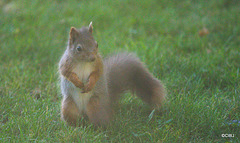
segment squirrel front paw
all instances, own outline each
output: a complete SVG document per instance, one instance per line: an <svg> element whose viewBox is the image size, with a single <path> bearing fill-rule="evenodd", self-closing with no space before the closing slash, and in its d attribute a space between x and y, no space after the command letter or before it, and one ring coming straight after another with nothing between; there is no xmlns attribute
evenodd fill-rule
<svg viewBox="0 0 240 143"><path fill-rule="evenodd" d="M92 90L92 88L89 83L83 87L83 89L82 93L87 93Z"/></svg>
<svg viewBox="0 0 240 143"><path fill-rule="evenodd" d="M75 85L75 86L81 89L84 89L84 84L82 83L78 83L76 84Z"/></svg>

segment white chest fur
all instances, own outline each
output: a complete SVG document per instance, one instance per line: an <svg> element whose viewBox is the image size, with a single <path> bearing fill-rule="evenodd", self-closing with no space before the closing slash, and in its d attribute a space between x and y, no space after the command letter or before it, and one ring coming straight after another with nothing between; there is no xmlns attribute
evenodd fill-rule
<svg viewBox="0 0 240 143"><path fill-rule="evenodd" d="M81 93L82 90L78 88L73 85L74 88L73 89L71 94L74 100L78 107L81 112L85 110L88 102L92 95L92 93L91 91L87 93ZM85 85L87 81L89 76L94 69L93 64L91 63L80 63L82 64L78 64L73 70L73 72L77 74L80 80L81 80Z"/></svg>
<svg viewBox="0 0 240 143"><path fill-rule="evenodd" d="M85 83L87 80L90 74L94 69L94 68L92 63L85 62L87 63L82 63L77 65L73 70L73 72L77 74L80 80Z"/></svg>

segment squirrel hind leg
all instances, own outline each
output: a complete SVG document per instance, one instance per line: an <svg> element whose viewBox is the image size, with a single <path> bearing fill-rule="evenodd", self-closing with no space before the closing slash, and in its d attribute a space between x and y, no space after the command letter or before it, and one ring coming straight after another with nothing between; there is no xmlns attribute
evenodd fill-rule
<svg viewBox="0 0 240 143"><path fill-rule="evenodd" d="M87 108L86 113L90 121L91 122L96 126L105 126L110 122L112 113L111 110L109 101L105 99L100 99L105 97L92 96L90 100L88 104L87 103Z"/></svg>
<svg viewBox="0 0 240 143"><path fill-rule="evenodd" d="M81 117L81 115L77 106L73 99L70 97L66 97L68 98L63 99L62 103L61 112L61 118L69 124L73 126L77 126L77 124L79 120Z"/></svg>

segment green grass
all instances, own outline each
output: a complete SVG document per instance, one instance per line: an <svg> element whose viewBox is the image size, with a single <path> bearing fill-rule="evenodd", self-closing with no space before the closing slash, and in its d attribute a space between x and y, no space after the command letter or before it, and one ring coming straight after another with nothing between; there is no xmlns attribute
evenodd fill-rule
<svg viewBox="0 0 240 143"><path fill-rule="evenodd" d="M197 1L186 0L178 1L150 0L132 1L134 0L110 1L105 0L99 1L90 0L86 1L59 1L0 0L0 114L0 142L139 142L238 142L240 137L240 125L234 124L228 125L233 120L240 120L240 21L239 17L240 9L240 3L236 0L231 1L225 0ZM167 102L160 111L151 111L149 107L143 103L139 99L128 94L124 96L119 107L116 111L114 119L107 129L95 128L92 124L88 123L84 126L76 128L66 125L60 118L60 111L61 95L58 82L57 64L66 47L70 26L80 27L88 25L93 20L95 38L98 42L101 55L106 56L121 51L134 52L145 62L150 71L164 83L168 92ZM208 28L211 34L200 37L197 32L204 27ZM220 134L234 134L235 138L222 138Z"/></svg>

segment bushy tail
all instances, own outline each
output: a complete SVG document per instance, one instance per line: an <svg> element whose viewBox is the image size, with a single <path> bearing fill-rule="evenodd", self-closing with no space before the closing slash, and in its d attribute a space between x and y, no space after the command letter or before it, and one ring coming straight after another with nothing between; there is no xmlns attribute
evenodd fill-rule
<svg viewBox="0 0 240 143"><path fill-rule="evenodd" d="M165 97L165 91L163 86L159 80L154 77L153 76L139 59L133 54L122 53L105 59L104 64L104 68L106 75L106 76L108 83L108 88L111 99L113 100L117 99L119 94L127 90L131 90L135 92L137 96L141 98L142 100L156 108L160 107Z"/></svg>

